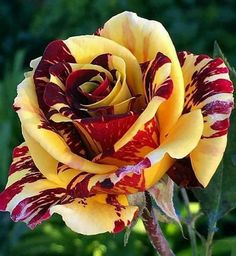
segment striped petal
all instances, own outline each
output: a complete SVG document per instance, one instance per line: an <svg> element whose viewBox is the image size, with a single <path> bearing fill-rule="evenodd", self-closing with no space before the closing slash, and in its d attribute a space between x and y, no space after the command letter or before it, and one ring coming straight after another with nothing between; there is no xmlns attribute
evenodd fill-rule
<svg viewBox="0 0 236 256"><path fill-rule="evenodd" d="M14 221L24 221L31 229L43 221L48 219L54 213L60 213L68 226L75 231L84 234L94 234L106 232L111 232L116 233L122 231L125 227L129 225L138 210L136 206L129 206L126 196L107 195L103 194L91 196L87 198L76 198L70 197L71 193L62 186L58 186L57 184L46 179L34 164L25 143L16 148L13 153L14 160L11 166L8 182L5 190L0 195L0 211L10 211L11 217Z"/></svg>
<svg viewBox="0 0 236 256"><path fill-rule="evenodd" d="M74 121L75 125L82 137L84 142L87 146L88 152L94 156L104 152L113 150L114 145L124 134L138 118L138 114L131 112L127 112L129 113L118 115L114 115L100 116L92 118L85 118Z"/></svg>
<svg viewBox="0 0 236 256"><path fill-rule="evenodd" d="M45 87L49 81L50 75L49 70L51 66L57 63L64 62L74 63L75 62L75 58L73 57L65 43L61 40L57 40L50 43L45 50L45 51L42 57L39 62L37 61L31 65L31 66L35 67L36 63L38 63L37 67L35 70L33 77L35 85L35 89L37 94L37 96L39 103L40 108L46 113L48 111L48 107L45 104L43 100L44 93Z"/></svg>
<svg viewBox="0 0 236 256"><path fill-rule="evenodd" d="M63 163L73 168L83 171L99 173L104 173L111 172L117 168L114 166L98 164L92 162L72 152L69 147L60 135L55 130L51 125L42 112L39 108L38 103L35 92L33 82L31 78L26 78L18 87L18 96L16 97L14 105L17 112L21 121L22 126L26 132L30 135L30 137L39 143L42 148L43 148L45 153L47 152L50 156L58 161Z"/></svg>
<svg viewBox="0 0 236 256"><path fill-rule="evenodd" d="M181 70L174 46L167 32L160 22L143 19L139 17L134 13L130 12L123 12L123 13L116 15L106 22L102 28L98 30L96 34L114 41L130 50L140 63L143 63L154 59L157 53L160 52L166 56L171 60L171 72L170 76L174 86L173 92L169 100L162 105L159 111L159 119L163 126L163 134L167 134L168 132L176 122L182 112L184 100L184 92L183 79ZM143 96L143 89L139 87L141 85L132 83L132 85L137 93L141 93Z"/></svg>
<svg viewBox="0 0 236 256"><path fill-rule="evenodd" d="M28 147L24 144L14 149L13 156L13 162L11 166L7 185L5 190L0 195L0 211L9 211L13 220L16 221L23 221L27 223L29 227L34 228L38 224L50 217L49 208L53 205L61 201L65 194L65 189L58 187L58 185L46 179L34 164L29 153Z"/></svg>
<svg viewBox="0 0 236 256"><path fill-rule="evenodd" d="M128 112L139 100L140 96L131 96L129 88L126 81L126 64L122 58L109 54L102 54L92 60L91 64L80 64L58 63L53 65L49 68L50 78L49 82L45 86L43 99L47 106L50 107L50 111L46 115L47 117L56 122L64 121L68 122L72 119L76 119L80 116L86 116L86 113L93 117L97 114L101 115L100 112L104 114L122 114ZM94 90L95 86L98 89Z"/></svg>
<svg viewBox="0 0 236 256"><path fill-rule="evenodd" d="M204 55L196 55L185 52L180 52L179 57L184 77L185 87L185 100L184 113L187 113L193 110L200 109L203 115L204 125L203 133L200 141L196 148L191 152L190 157L193 169L194 172L199 182L205 187L209 182L221 160L226 146L227 137L227 133L229 125L229 118L233 105L233 86L230 80L228 70L222 59L212 59L208 56Z"/></svg>
<svg viewBox="0 0 236 256"><path fill-rule="evenodd" d="M171 73L171 63L170 59L166 56L159 52L154 59L141 64L142 71L143 75L143 82L145 89L145 93L146 101L149 102L154 96L158 96L167 100L170 98L173 92L173 82L170 77ZM166 135L166 121L163 122L163 118L169 119L169 113L166 113L163 117L161 107L166 103L163 103L158 110L157 117L159 121L160 137L160 141L162 141Z"/></svg>
<svg viewBox="0 0 236 256"><path fill-rule="evenodd" d="M143 160L146 155L151 151L159 146L159 134L158 125L156 119L152 117L152 119L143 124L133 137L131 138L129 142L116 151L114 149L114 144L103 153L95 157L95 161L102 163L111 163L116 165L120 167L124 166L128 164L135 164ZM121 137L125 134L120 133ZM133 124L136 120L134 118ZM125 133L128 129L124 130Z"/></svg>
<svg viewBox="0 0 236 256"><path fill-rule="evenodd" d="M50 212L60 214L68 227L74 231L78 233L89 235L97 234L107 232L116 233L120 232L131 223L136 214L139 209L135 206L127 206L128 202L126 196L106 195L99 194L85 199L76 199L72 202L67 204L61 205L57 205L52 207Z"/></svg>
<svg viewBox="0 0 236 256"><path fill-rule="evenodd" d="M140 94L143 95L142 82L142 77L141 70L138 63L136 59L130 51L126 48L118 44L114 41L104 38L96 36L78 36L76 37L72 37L64 41L70 51L75 58L76 62L80 64L89 63L93 61L95 57L99 56L102 53L108 53L123 59L126 64L126 70L125 74L127 75L127 83L131 91L132 95L136 95ZM135 85L140 89L137 90L132 86Z"/></svg>
<svg viewBox="0 0 236 256"><path fill-rule="evenodd" d="M134 164L124 165L119 168L112 174L98 175L83 173L76 175L70 180L68 189L73 192L76 196L87 196L92 193L123 194L127 194L136 193L147 189L158 181L166 171L170 168L173 163L173 159L180 159L186 157L197 145L201 137L203 129L203 118L200 110L196 110L182 116L178 121L161 145L155 149L155 144L147 150L149 153L142 156L140 161ZM112 157L108 160L113 161ZM134 140L130 142L137 142Z"/></svg>

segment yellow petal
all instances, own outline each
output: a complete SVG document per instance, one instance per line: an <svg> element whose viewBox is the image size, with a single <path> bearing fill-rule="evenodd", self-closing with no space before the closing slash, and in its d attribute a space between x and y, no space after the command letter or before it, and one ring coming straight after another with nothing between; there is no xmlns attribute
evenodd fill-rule
<svg viewBox="0 0 236 256"><path fill-rule="evenodd" d="M159 107L164 101L164 99L159 97L154 97L149 103L146 108L139 117L136 121L128 130L122 137L121 139L116 142L114 146L114 150L117 151L126 144L133 139L133 138L137 133L141 128L142 130L143 125L152 119L155 115Z"/></svg>
<svg viewBox="0 0 236 256"><path fill-rule="evenodd" d="M227 141L227 135L223 136L209 139L201 139L197 147L191 152L190 157L193 169L197 179L205 188L208 184L219 164L223 156Z"/></svg>
<svg viewBox="0 0 236 256"><path fill-rule="evenodd" d="M48 152L43 149L38 142L33 139L23 128L22 132L30 152L30 154L36 166L40 171L47 179L56 183L62 185L62 181L59 178L57 172L58 161L51 156Z"/></svg>
<svg viewBox="0 0 236 256"><path fill-rule="evenodd" d="M16 109L22 124L22 126L29 135L31 137L40 144L40 146L59 162L61 162L73 168L78 169L81 171L85 171L95 173L105 173L113 171L117 168L114 166L98 164L92 162L73 153L60 135L55 132L48 126L48 122L45 118L42 112L40 111L35 93L35 90L32 78L26 78L18 87L18 95L16 99L14 105Z"/></svg>
<svg viewBox="0 0 236 256"><path fill-rule="evenodd" d="M189 154L197 145L201 137L203 129L203 118L200 110L195 110L187 114L181 116L176 124L172 129L169 134L160 146L160 147L148 154L147 157L151 161L152 165L158 162L163 158L166 153L172 158L179 159L183 158Z"/></svg>
<svg viewBox="0 0 236 256"><path fill-rule="evenodd" d="M165 154L162 160L159 162L144 170L145 184L146 191L148 189L157 183L168 170L173 164L176 161L170 157L169 156L168 154Z"/></svg>
<svg viewBox="0 0 236 256"><path fill-rule="evenodd" d="M100 36L110 39L122 45L131 51L140 63L154 59L157 53L160 52L167 56L171 61L172 64L171 69L171 76L174 86L173 93L169 100L162 104L159 111L159 119L162 126L162 136L165 136L175 123L181 114L183 108L184 98L184 90L183 79L181 70L174 46L167 31L165 29L159 22L138 17L135 13L129 12L124 12L113 17L105 23L104 27L98 31Z"/></svg>
<svg viewBox="0 0 236 256"><path fill-rule="evenodd" d="M113 41L108 39L96 36L75 36L77 37L72 37L64 41L67 46L75 59L77 63L82 64L86 63L90 63L95 57L101 54L108 53L119 57L123 59L126 64L126 68L127 82L131 90L133 95L139 94L144 95L142 85L142 77L141 70L139 64L136 59L129 50Z"/></svg>
<svg viewBox="0 0 236 256"><path fill-rule="evenodd" d="M123 206L118 211L118 208L108 203L109 196L100 194L89 198L86 198L83 204L83 199L77 199L71 203L63 205L56 205L51 208L51 213L56 213L60 214L68 227L74 231L78 233L89 235L97 234L101 233L108 232L116 233L121 231L128 225L129 225L138 209L136 206L129 206L127 201L126 196L117 196L116 199Z"/></svg>

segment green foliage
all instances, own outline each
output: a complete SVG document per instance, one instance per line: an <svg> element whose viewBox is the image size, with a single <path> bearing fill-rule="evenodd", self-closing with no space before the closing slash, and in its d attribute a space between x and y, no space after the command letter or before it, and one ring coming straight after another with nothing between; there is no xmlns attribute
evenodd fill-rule
<svg viewBox="0 0 236 256"><path fill-rule="evenodd" d="M0 125L1 143L0 166L0 173L1 177L0 182L0 188L1 190L7 181L8 169L11 157L12 148L19 143L20 133L21 130L19 125L19 121L17 120L15 112L13 110L12 106L14 98L16 95L16 88L19 83L23 78L23 60L25 55L23 51L17 52L13 61L6 64L5 69L4 77L0 83Z"/></svg>
<svg viewBox="0 0 236 256"><path fill-rule="evenodd" d="M0 35L1 39L0 46L0 76L7 59L14 59L15 51L23 48L26 49L25 65L28 65L29 61L34 58L41 55L45 47L48 43L56 38L66 38L73 35L92 33L108 19L114 15L125 10L133 11L146 18L157 20L161 21L167 29L172 38L177 50L187 50L199 53L206 53L211 54L212 48L212 43L216 40L220 42L225 54L233 64L236 62L236 53L235 29L236 17L235 13L236 9L236 2L233 0L228 0L223 3L219 1L173 0L146 0L144 5L143 0L69 0L43 0L39 1L21 0L12 0L14 1L1 0L0 11L1 20Z"/></svg>
<svg viewBox="0 0 236 256"><path fill-rule="evenodd" d="M2 81L0 81L0 129L1 143L0 166L0 190L2 190L7 182L8 170L10 163L11 159L12 149L22 141L21 136L21 131L20 127L19 122L16 117L16 114L13 110L12 106L13 100L16 94L16 88L19 83L23 78L23 60L25 55L23 50L16 52L14 60L6 63L4 75ZM4 213L0 213L0 225L1 229L0 234L0 241L2 241L0 244L0 256L8 255L9 248L17 242L21 235L26 230L23 225L19 223L14 225L9 219L9 214Z"/></svg>
<svg viewBox="0 0 236 256"><path fill-rule="evenodd" d="M75 256L79 255L88 256L95 256L134 255L140 256L147 255L155 255L144 232L137 229L131 236L128 245L124 248L123 241L124 232L118 235L104 234L97 236L84 236L76 234L66 227L56 215L50 221L37 228L34 232L29 232L23 236L20 242L9 251L9 256L17 255L18 256L39 256L44 255L51 256L58 255Z"/></svg>

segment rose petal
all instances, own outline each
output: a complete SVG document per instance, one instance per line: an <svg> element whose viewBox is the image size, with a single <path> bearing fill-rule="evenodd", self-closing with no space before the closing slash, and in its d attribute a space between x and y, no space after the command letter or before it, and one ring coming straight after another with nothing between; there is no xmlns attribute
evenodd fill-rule
<svg viewBox="0 0 236 256"><path fill-rule="evenodd" d="M117 168L114 166L105 165L93 163L90 161L80 156L73 153L63 139L53 128L40 110L37 101L33 83L31 78L26 78L18 87L18 96L16 97L14 105L17 110L20 119L23 127L28 134L36 141L37 141L44 150L59 162L61 162L73 168L78 169L81 171L85 171L95 173L104 173L111 172Z"/></svg>
<svg viewBox="0 0 236 256"><path fill-rule="evenodd" d="M171 96L173 92L173 82L170 77L171 73L171 62L169 58L161 53L157 53L157 54L153 60L145 62L146 63L141 64L143 76L143 80L145 88L145 94L147 102L151 100L153 96L158 96L168 100ZM164 116L162 116L161 105L157 115L159 120L160 137L160 141L164 140L166 129L165 125L166 121L163 122L163 119L169 119L170 116L168 111Z"/></svg>
<svg viewBox="0 0 236 256"><path fill-rule="evenodd" d="M67 225L74 231L85 234L93 234L102 233L107 231L116 233L121 231L128 225L129 225L138 209L134 206L128 206L128 204L126 196L106 195L98 195L87 198L73 198L68 194L68 190L54 183L47 180L39 171L32 160L26 145L23 144L14 150L13 156L14 158L11 168L7 186L5 190L0 195L0 211L10 211L11 217L14 221L24 221L31 229L50 217L52 213L56 212L61 214ZM96 218L93 217L96 213Z"/></svg>
<svg viewBox="0 0 236 256"><path fill-rule="evenodd" d="M204 128L201 140L190 156L194 172L200 183L205 187L209 182L221 160L225 149L227 140L226 136L229 125L229 118L233 105L233 86L230 80L227 67L226 67L222 59L212 59L206 55L196 55L185 52L180 52L179 57L182 67L184 78L186 95L185 100L184 112L186 113L194 109L200 109L202 113L204 122Z"/></svg>
<svg viewBox="0 0 236 256"><path fill-rule="evenodd" d="M138 63L136 59L129 50L113 41L108 39L96 36L75 36L77 37L72 37L64 41L67 46L72 54L75 58L77 63L91 63L94 59L96 57L102 53L108 53L119 57L125 61L126 65L126 70L125 74L127 75L127 83L131 91L133 96L139 94L143 95L141 70ZM134 85L136 86L134 89Z"/></svg>
<svg viewBox="0 0 236 256"><path fill-rule="evenodd" d="M147 101L149 101L155 96L159 96L163 98L167 99L171 96L172 90L173 85L168 87L166 85L163 91L162 88L162 84L169 78L171 71L171 63L170 59L161 53L159 52L152 61L148 61L142 64L141 65L145 89L145 93Z"/></svg>
<svg viewBox="0 0 236 256"><path fill-rule="evenodd" d="M134 114L133 112L129 112L121 115L116 115L100 116L92 118L85 118L74 121L75 125L78 129L86 145L87 145L88 151L96 155L102 152L107 152L105 151L113 150L114 143L120 139L123 135L138 118L138 114Z"/></svg>
<svg viewBox="0 0 236 256"><path fill-rule="evenodd" d="M140 128L132 139L126 144L117 151L113 150L114 143L101 154L94 159L101 163L111 163L116 165L120 167L124 166L128 164L135 164L143 160L146 155L154 149L156 149L159 145L159 134L158 125L156 120L154 117ZM120 137L122 137L123 133L120 133ZM125 133L126 129L121 131ZM134 123L137 118L132 122ZM131 122L130 126L133 124Z"/></svg>
<svg viewBox="0 0 236 256"><path fill-rule="evenodd" d="M194 110L189 113L182 115L177 122L165 139L156 150L154 150L146 156L150 160L152 165L160 161L167 152L171 158L176 159L181 159L187 155L195 148L199 141L201 137L203 129L203 118L200 110Z"/></svg>
<svg viewBox="0 0 236 256"><path fill-rule="evenodd" d="M54 64L61 62L69 62L73 63L75 62L75 58L73 57L65 43L61 40L55 40L49 44L45 50L43 55L38 65L35 70L33 78L34 79L35 87L36 92L39 103L40 108L46 113L48 109L49 108L45 105L43 100L44 90L50 77L49 72L50 67ZM33 64L34 68L35 64Z"/></svg>
<svg viewBox="0 0 236 256"><path fill-rule="evenodd" d="M136 206L129 206L127 201L126 196L104 195L96 195L93 197L82 199L76 199L71 203L63 205L57 205L52 207L50 213L57 213L61 215L67 226L71 228L75 232L84 234L89 235L97 234L107 232L117 233L121 231L130 224L136 213L138 209Z"/></svg>
<svg viewBox="0 0 236 256"><path fill-rule="evenodd" d="M159 107L165 100L166 99L156 96L152 98L152 99L148 104L145 110L144 110L136 121L128 130L122 137L121 139L117 141L114 145L114 149L115 153L117 151L130 141L132 140L139 130L142 130L144 125L153 118L154 118L157 111Z"/></svg>
<svg viewBox="0 0 236 256"><path fill-rule="evenodd" d="M153 60L158 52L160 52L169 58L172 64L170 77L173 82L174 88L173 93L168 101L165 102L161 107L159 111L159 116L160 122L163 126L163 134L167 134L181 114L183 108L184 98L184 92L183 79L181 70L174 46L167 32L161 23L138 17L135 13L129 12L124 12L113 17L104 24L103 28L100 29L97 34L101 36L112 40L129 49L134 55L140 63ZM141 85L132 83L132 85L137 95L140 91L143 96L142 90L138 87Z"/></svg>
<svg viewBox="0 0 236 256"><path fill-rule="evenodd" d="M27 146L23 144L14 149L13 156L14 160L11 166L10 173L8 180L6 188L0 195L0 211L9 211L11 214L11 218L15 221L23 221L27 223L29 227L34 228L38 224L50 217L49 208L54 204L60 201L63 194L65 194L65 189L61 188L56 184L47 180L37 168L31 158Z"/></svg>
<svg viewBox="0 0 236 256"><path fill-rule="evenodd" d="M82 104L83 107L87 109L95 108L105 106L110 106L118 104L132 97L130 93L129 88L126 82L126 63L119 57L113 55L109 55L108 62L109 71L110 70L116 70L119 75L118 74L116 83L111 92L105 97L101 100L91 104ZM127 112L126 110L124 113Z"/></svg>

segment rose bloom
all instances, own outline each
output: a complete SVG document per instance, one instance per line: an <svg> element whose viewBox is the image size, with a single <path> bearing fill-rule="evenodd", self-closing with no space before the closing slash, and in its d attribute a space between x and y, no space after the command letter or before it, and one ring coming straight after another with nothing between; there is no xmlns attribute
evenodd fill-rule
<svg viewBox="0 0 236 256"><path fill-rule="evenodd" d="M0 210L10 212L12 220L26 222L31 229L55 213L60 214L68 227L76 232L84 234L95 234L105 232L120 232L137 216L138 207L128 202L128 195L147 190L155 184L166 173L178 184L184 186L207 186L221 160L226 146L229 117L233 104L232 96L233 86L229 78L228 70L221 58L213 59L206 55L197 55L187 52L177 53L167 32L159 22L147 20L139 17L135 13L125 12L111 18L93 35L77 36L64 40L57 40L50 43L45 50L43 56L31 62L32 71L26 73L25 78L18 86L14 107L20 119L25 142L15 148L6 189L0 195Z"/></svg>

